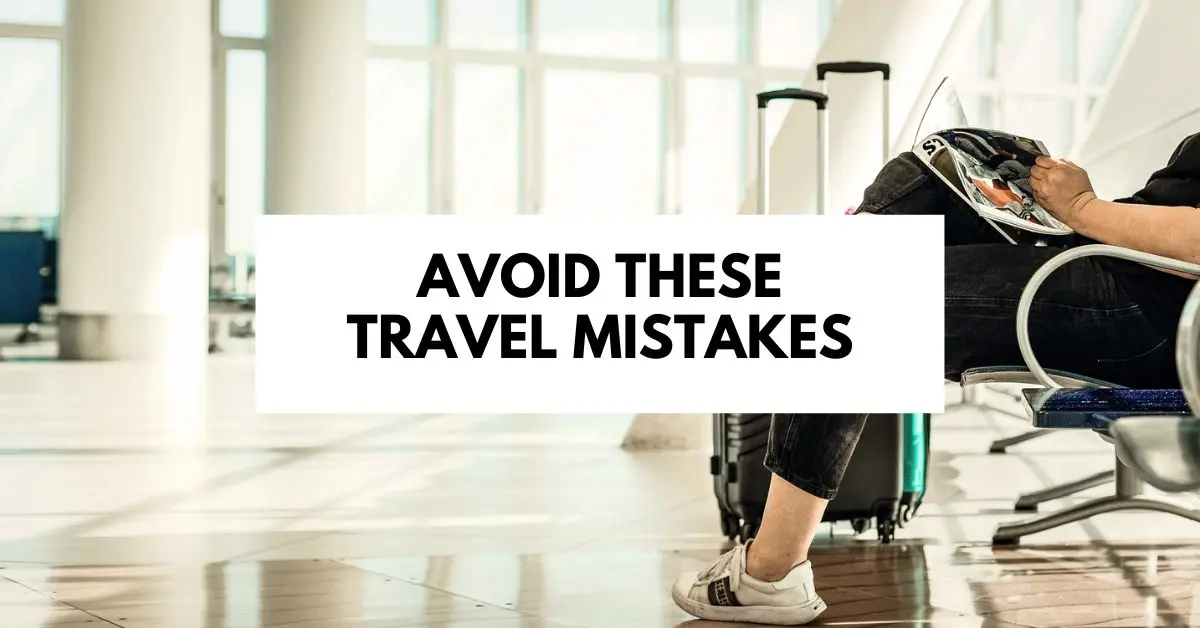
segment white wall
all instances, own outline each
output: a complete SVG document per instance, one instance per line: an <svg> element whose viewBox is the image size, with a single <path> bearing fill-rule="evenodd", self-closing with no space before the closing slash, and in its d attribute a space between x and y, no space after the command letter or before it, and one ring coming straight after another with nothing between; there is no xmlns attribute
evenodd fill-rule
<svg viewBox="0 0 1200 628"><path fill-rule="evenodd" d="M1197 68L1200 64L1200 37L1195 36L1200 20L1200 3L1195 0L1146 0L1141 20L1111 78L1107 98L1097 105L1099 109L1089 133L1076 152L1080 164L1087 168L1098 193L1103 198L1121 197L1141 188L1150 173L1164 165L1175 147L1185 135L1200 132L1200 82L1197 78Z"/></svg>

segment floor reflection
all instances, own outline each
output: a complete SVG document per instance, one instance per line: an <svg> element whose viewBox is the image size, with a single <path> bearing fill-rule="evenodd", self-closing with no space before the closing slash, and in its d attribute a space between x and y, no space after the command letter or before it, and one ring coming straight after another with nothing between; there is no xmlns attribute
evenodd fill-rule
<svg viewBox="0 0 1200 628"><path fill-rule="evenodd" d="M0 615L6 628L33 626L113 625L129 628L220 628L404 626L641 626L715 626L690 620L671 605L667 585L679 571L699 566L710 554L704 552L612 552L597 554L447 556L338 560L244 561L189 568L174 566L84 566L54 567L9 563L0 572ZM1035 546L1000 551L984 546L949 547L912 542L880 545L866 541L823 547L814 557L818 586L831 608L817 625L838 626L898 625L1067 627L1074 626L1193 626L1200 623L1197 594L1200 589L1200 548L1189 545L1103 545Z"/></svg>
<svg viewBox="0 0 1200 628"><path fill-rule="evenodd" d="M680 571L701 568L723 550L706 451L631 454L618 448L629 417L476 416L292 417L258 415L253 412L253 364L230 357L211 361L203 398L184 394L126 367L101 364L7 363L0 384L0 442L0 491L0 627L210 628L426 626L701 626L674 608L667 587ZM822 626L1199 626L1200 526L1165 516L1113 514L1032 537L1018 548L996 552L987 542L997 524L1024 516L1011 512L1015 495L1111 467L1111 448L1089 434L1052 435L1002 457L985 454L990 439L1025 429L1015 420L961 408L935 419L928 500L896 543L882 546L872 536L822 535L814 552L818 585L830 606Z"/></svg>

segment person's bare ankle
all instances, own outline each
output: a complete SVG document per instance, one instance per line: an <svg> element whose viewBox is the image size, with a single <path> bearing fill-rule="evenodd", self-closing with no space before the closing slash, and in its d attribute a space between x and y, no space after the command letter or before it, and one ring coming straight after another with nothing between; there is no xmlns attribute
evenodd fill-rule
<svg viewBox="0 0 1200 628"><path fill-rule="evenodd" d="M806 556L789 556L787 552L773 552L770 548L760 547L757 542L752 542L747 546L746 565L747 574L758 580L766 582L773 582L783 579L791 571L793 567L806 561Z"/></svg>

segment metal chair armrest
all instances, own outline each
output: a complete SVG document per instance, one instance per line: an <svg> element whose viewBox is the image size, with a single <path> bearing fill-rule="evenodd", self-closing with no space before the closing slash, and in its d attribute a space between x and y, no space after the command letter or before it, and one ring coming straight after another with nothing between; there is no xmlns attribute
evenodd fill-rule
<svg viewBox="0 0 1200 628"><path fill-rule="evenodd" d="M1179 325L1176 349L1176 364L1184 394L1193 413L1200 414L1200 282L1198 282L1186 301Z"/></svg>
<svg viewBox="0 0 1200 628"><path fill-rule="evenodd" d="M1102 256L1131 261L1163 269L1195 275L1200 275L1200 265L1114 246L1097 244L1078 247L1067 250L1053 258L1038 269L1026 285L1018 305L1016 325L1018 342L1022 356L1029 369L1041 384L1049 388L1062 388L1060 384L1048 374L1038 361L1031 346L1029 330L1029 318L1033 301L1038 290L1047 278L1059 268L1072 261L1087 257Z"/></svg>
<svg viewBox="0 0 1200 628"><path fill-rule="evenodd" d="M970 386L984 384L1005 384L1041 386L1041 382L1024 366L991 366L967 369L961 373L960 382L961 386ZM1101 380L1063 371L1048 369L1048 374L1056 380L1065 388L1122 388L1122 386Z"/></svg>
<svg viewBox="0 0 1200 628"><path fill-rule="evenodd" d="M1122 458L1143 479L1157 489L1169 492L1182 492L1200 489L1200 419L1193 417L1128 417L1114 423L1110 429Z"/></svg>

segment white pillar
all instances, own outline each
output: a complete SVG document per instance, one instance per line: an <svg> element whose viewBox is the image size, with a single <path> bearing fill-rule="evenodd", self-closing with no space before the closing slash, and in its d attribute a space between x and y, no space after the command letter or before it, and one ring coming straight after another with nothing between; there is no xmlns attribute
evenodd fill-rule
<svg viewBox="0 0 1200 628"><path fill-rule="evenodd" d="M157 359L206 356L211 122L211 13L209 0L69 0L65 48L65 194L61 222L59 352L62 359Z"/></svg>
<svg viewBox="0 0 1200 628"><path fill-rule="evenodd" d="M307 214L360 213L365 212L365 79L366 73L365 0L271 0L267 41L267 115L266 212L270 214Z"/></svg>

